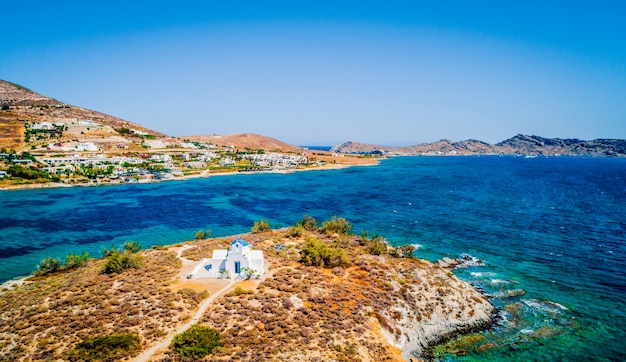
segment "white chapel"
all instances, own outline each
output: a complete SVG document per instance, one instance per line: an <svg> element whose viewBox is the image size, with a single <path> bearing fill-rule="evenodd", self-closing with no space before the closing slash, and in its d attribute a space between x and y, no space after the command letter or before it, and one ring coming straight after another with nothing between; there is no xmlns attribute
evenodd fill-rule
<svg viewBox="0 0 626 362"><path fill-rule="evenodd" d="M207 277L228 277L232 279L237 279L245 276L246 271L253 272L255 276L261 276L264 272L264 255L262 250L252 250L251 246L243 239L238 238L231 243L228 250L220 249L214 250L211 259L204 259L202 264L208 273Z"/></svg>

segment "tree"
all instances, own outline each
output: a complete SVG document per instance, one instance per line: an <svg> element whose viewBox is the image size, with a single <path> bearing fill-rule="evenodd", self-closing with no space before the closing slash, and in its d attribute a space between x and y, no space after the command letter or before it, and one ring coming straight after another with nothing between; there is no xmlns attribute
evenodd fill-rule
<svg viewBox="0 0 626 362"><path fill-rule="evenodd" d="M60 260L55 258L49 257L45 257L40 263L37 267L36 272L35 270L34 275L38 276L42 276L48 274L57 272L61 270L62 265Z"/></svg>
<svg viewBox="0 0 626 362"><path fill-rule="evenodd" d="M297 226L303 227L305 229L309 231L313 231L318 229L318 224L316 220L316 219L309 215L305 215L302 220L298 221L296 225Z"/></svg>
<svg viewBox="0 0 626 362"><path fill-rule="evenodd" d="M349 223L346 219L342 217L338 218L334 215L331 220L325 221L322 224L322 231L326 234L342 234L349 233L352 227L351 223Z"/></svg>
<svg viewBox="0 0 626 362"><path fill-rule="evenodd" d="M126 250L132 253L136 253L141 250L141 248L140 244L136 241L129 241L123 244L124 251L125 250Z"/></svg>
<svg viewBox="0 0 626 362"><path fill-rule="evenodd" d="M69 254L65 257L66 261L65 265L65 269L71 269L81 267L85 265L89 259L90 257L89 253L85 252L81 255L75 254Z"/></svg>
<svg viewBox="0 0 626 362"><path fill-rule="evenodd" d="M252 229L252 233L260 233L265 232L271 230L271 227L268 221L261 219L263 220L255 221L253 226Z"/></svg>
<svg viewBox="0 0 626 362"><path fill-rule="evenodd" d="M300 261L306 265L313 266L320 266L330 268L341 266L346 266L350 264L350 260L345 250L331 247L327 245L322 241L316 238L306 238L304 247L300 253L301 257Z"/></svg>
<svg viewBox="0 0 626 362"><path fill-rule="evenodd" d="M140 255L132 253L128 250L121 252L118 250L116 250L106 258L105 266L103 272L106 274L116 273L120 273L126 270L133 268L140 268L143 263L143 259Z"/></svg>
<svg viewBox="0 0 626 362"><path fill-rule="evenodd" d="M371 240L369 240L367 244L368 252L373 255L380 255L387 252L387 244L385 240L382 236L378 235L377 235Z"/></svg>
<svg viewBox="0 0 626 362"><path fill-rule="evenodd" d="M206 239L210 237L212 233L211 230L205 230L207 231L199 230L194 234L194 239L197 240L201 240Z"/></svg>
<svg viewBox="0 0 626 362"><path fill-rule="evenodd" d="M141 248L138 242L134 241L129 241L124 244L121 249L117 249L112 244L111 249L104 249L103 254L106 259L105 265L103 271L104 274L116 273L120 273L128 269L141 267L143 263L143 257L137 253Z"/></svg>
<svg viewBox="0 0 626 362"><path fill-rule="evenodd" d="M240 273L246 280L255 277L253 278L258 278L259 275L256 270L253 269L248 267L242 267Z"/></svg>
<svg viewBox="0 0 626 362"><path fill-rule="evenodd" d="M188 329L182 333L175 336L172 341L171 346L175 353L184 358L202 359L211 353L215 348L223 346L220 333L214 329L209 327L194 324Z"/></svg>

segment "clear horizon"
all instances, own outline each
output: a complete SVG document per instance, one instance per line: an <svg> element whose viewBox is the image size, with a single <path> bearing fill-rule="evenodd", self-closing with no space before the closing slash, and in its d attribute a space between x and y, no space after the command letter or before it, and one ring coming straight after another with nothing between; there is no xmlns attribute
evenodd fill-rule
<svg viewBox="0 0 626 362"><path fill-rule="evenodd" d="M3 5L3 50L0 56L0 77L61 101L116 116L172 136L209 134L258 133L292 144L329 146L349 141L397 146L449 139L457 141L475 138L493 144L520 134L591 140L599 138L626 138L626 25L623 21L626 3L603 1L501 3L490 0L479 5L456 1L427 4L393 1L291 3L282 1L222 3L195 1L91 2L68 1L39 4L12 2Z"/></svg>

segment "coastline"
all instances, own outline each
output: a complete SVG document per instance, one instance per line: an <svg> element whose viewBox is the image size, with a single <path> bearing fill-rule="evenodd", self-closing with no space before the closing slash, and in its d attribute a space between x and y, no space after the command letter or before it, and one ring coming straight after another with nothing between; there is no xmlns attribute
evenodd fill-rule
<svg viewBox="0 0 626 362"><path fill-rule="evenodd" d="M327 164L321 167L307 168L283 169L273 169L265 171L249 171L211 172L208 170L203 170L199 173L195 174L156 180L151 179L137 182L137 184L149 184L172 181L183 181L198 178L206 178L216 176L246 175L262 173L287 174L297 172L337 170L351 167L372 166L376 166L380 163L377 159L375 163L359 164ZM90 183L70 184L55 182L41 183L24 184L5 186L0 187L0 192L5 191L15 191L37 189L65 188L78 187L103 187L112 186L129 185L130 183L111 182L109 183Z"/></svg>
<svg viewBox="0 0 626 362"><path fill-rule="evenodd" d="M491 327L493 307L482 293L436 264L425 260L408 258L393 258L388 255L370 255L360 246L356 235L352 235L345 249L352 261L351 265L332 269L302 265L296 258L306 236L316 236L331 244L334 237L317 232L308 232L295 239L287 236L288 227L259 234L241 234L197 241L188 241L141 252L146 259L146 266L164 258L168 259L169 269L153 275L140 272L144 277L162 279L162 295L175 294L193 288L198 294L204 290L216 290L208 279L188 280L185 275L199 262L202 251L226 245L235 238L242 237L266 253L268 275L253 284L243 281L236 284L247 289L252 288L252 300L249 294L224 296L216 300L200 319L200 323L212 325L228 335L242 329L237 326L220 325L231 304L262 304L246 313L249 319L268 325L255 333L273 333L263 311L276 303L279 307L287 298L302 306L273 316L280 323L299 325L304 317L317 318L324 332L315 337L322 341L329 338L337 345L358 346L358 355L374 361L384 356L391 361L408 361L412 358L428 358L433 347L457 335ZM91 298L91 303L110 305L108 300L123 300L135 294L127 294L129 286L119 289L114 285L126 285L135 273L104 275L100 272L104 259L91 259L84 271L73 270L27 281L26 277L5 282L0 289L0 297L15 297L22 293L37 293L36 298L9 313L16 315L31 308L31 303L50 305L64 305L58 301L73 294L56 280L77 280L83 288L105 282L107 293L103 300ZM289 347L290 353L279 352L275 357L303 361L322 352L299 348L297 340L286 339L279 343L279 349ZM163 339L157 335L146 335L145 352L153 347L162 345ZM239 357L237 350L227 349L215 359L221 361ZM354 326L347 335L335 326L338 320ZM167 323L166 333L178 329L186 319L181 317L175 324ZM31 344L38 344L40 337L36 329L25 337L33 339ZM183 315L196 313L197 306L195 302L185 308ZM182 261L182 269L174 267L173 255ZM168 347L158 349L156 356L167 356ZM275 250L276 243L291 246L283 250ZM150 304L138 303L135 308L150 308ZM61 313L50 306L46 313ZM334 343L326 353L336 353ZM119 322L106 320L107 325L115 326ZM137 293L148 286L139 283ZM49 288L54 285L59 289L53 293ZM74 308L83 308L78 299ZM302 283L302 280L315 280L315 283ZM33 285L28 288L19 288L26 283ZM70 338L69 346L77 342L74 338ZM102 307L84 306L87 310ZM304 323L301 328L310 328L310 324ZM147 323L138 318L135 323ZM434 283L440 287L430 289ZM91 318L88 314L78 318ZM337 312L343 317L337 319Z"/></svg>

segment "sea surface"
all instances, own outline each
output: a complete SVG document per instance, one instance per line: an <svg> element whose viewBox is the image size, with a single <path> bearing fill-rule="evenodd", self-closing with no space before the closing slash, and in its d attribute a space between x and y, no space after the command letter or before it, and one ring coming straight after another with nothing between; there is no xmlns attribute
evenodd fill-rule
<svg viewBox="0 0 626 362"><path fill-rule="evenodd" d="M46 256L61 257L67 253L88 251L92 256L99 256L102 249L131 240L139 241L145 248L193 239L194 231L210 229L214 237L248 232L255 220L267 219L274 228L292 225L306 214L322 221L337 215L349 218L356 233L363 230L384 235L394 245L417 244L415 256L431 260L468 254L484 261L484 265L455 270L458 276L489 293L499 310L496 326L464 344L476 343L464 357L439 351L438 358L448 361L611 361L626 360L626 164L626 159L550 157L398 157L383 161L380 166L275 174L234 175L139 185L0 191L0 282L26 275Z"/></svg>

